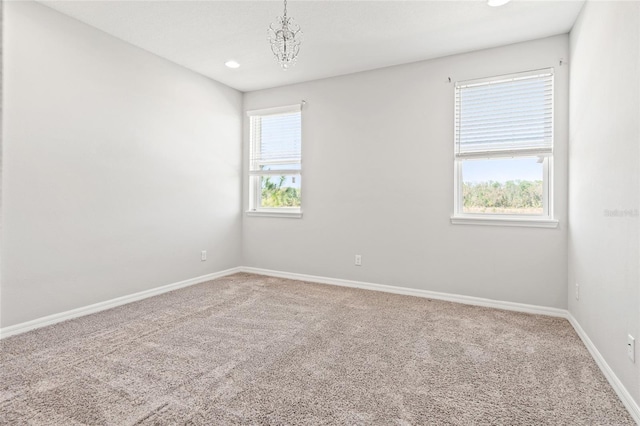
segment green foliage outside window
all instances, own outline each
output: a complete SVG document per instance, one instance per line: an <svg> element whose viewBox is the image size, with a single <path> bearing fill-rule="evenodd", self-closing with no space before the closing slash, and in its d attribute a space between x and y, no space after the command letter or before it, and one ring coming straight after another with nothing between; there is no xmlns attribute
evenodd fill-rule
<svg viewBox="0 0 640 426"><path fill-rule="evenodd" d="M261 207L300 207L300 188L288 187L290 186L282 187L286 180L286 176L280 176L277 182L273 182L270 176L262 180L262 196Z"/></svg>
<svg viewBox="0 0 640 426"><path fill-rule="evenodd" d="M492 181L477 183L463 183L463 204L465 213L493 213L516 214L543 214L543 183L539 180L534 181L518 180L501 183Z"/></svg>

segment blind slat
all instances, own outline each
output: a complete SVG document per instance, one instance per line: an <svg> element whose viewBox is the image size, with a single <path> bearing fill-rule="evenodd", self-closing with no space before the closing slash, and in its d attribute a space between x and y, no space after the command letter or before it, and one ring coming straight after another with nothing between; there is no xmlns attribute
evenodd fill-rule
<svg viewBox="0 0 640 426"><path fill-rule="evenodd" d="M541 84L526 86L516 83L509 83L512 84L518 84L519 87L508 87L488 86L482 90L478 90L471 88L463 89L465 88L458 87L462 92L460 94L468 98L480 98L489 96L493 97L498 96L509 96L510 94L517 93L529 94L533 93L544 94L552 92L552 86L549 84Z"/></svg>
<svg viewBox="0 0 640 426"><path fill-rule="evenodd" d="M532 125L547 124L546 117L539 118L519 118L511 120L506 121L502 121L494 120L489 119L475 123L476 125L472 128L463 130L462 133L469 132L477 130L482 130L492 128L494 129L505 128L520 126L525 127L528 125Z"/></svg>
<svg viewBox="0 0 640 426"><path fill-rule="evenodd" d="M539 90L539 88L543 87L548 90L552 88L552 78L536 79L532 78L531 80L522 80L509 82L493 83L481 86L463 86L457 85L456 87L464 90L466 94L470 96L475 95L482 95L488 93L497 94L515 91L524 91Z"/></svg>
<svg viewBox="0 0 640 426"><path fill-rule="evenodd" d="M458 103L462 105L465 109L470 110L481 108L493 105L498 105L504 108L510 105L519 105L523 108L527 106L533 106L552 103L551 96L542 95L534 96L520 96L516 93L515 93L508 97L486 97L469 100L466 98L462 99L458 99ZM518 98L514 99L515 95Z"/></svg>

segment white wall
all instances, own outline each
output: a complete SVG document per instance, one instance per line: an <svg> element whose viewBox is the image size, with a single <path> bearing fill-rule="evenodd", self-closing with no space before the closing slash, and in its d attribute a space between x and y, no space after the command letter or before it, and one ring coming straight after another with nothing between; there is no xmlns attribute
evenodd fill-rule
<svg viewBox="0 0 640 426"><path fill-rule="evenodd" d="M245 217L243 221L243 242L244 264L254 267L393 285L566 309L567 254L566 219L568 84L568 69L559 65L559 59L568 59L568 36L564 35L515 45L245 94L244 109L248 110L293 104L305 99L307 103L303 111L303 219ZM454 87L446 79L464 80L555 66L556 75L555 142L556 217L561 221L558 229L514 228L450 225L450 217L453 211L453 173ZM362 267L354 266L354 254L362 254ZM244 142L246 163L249 134L245 131ZM244 191L245 209L248 187L245 169Z"/></svg>
<svg viewBox="0 0 640 426"><path fill-rule="evenodd" d="M2 327L240 265L241 261L240 166L241 156L241 93L164 60L33 2L5 2L4 65L4 134L2 279L1 283ZM200 251L207 249L210 260L200 262Z"/></svg>
<svg viewBox="0 0 640 426"><path fill-rule="evenodd" d="M612 369L638 403L640 403L640 350L636 350L636 364L631 363L626 354L626 334L630 333L635 336L640 347L639 243L640 159L640 2L587 2L571 34L570 139L570 177L569 279L568 283L569 309ZM619 210L623 216L607 216L607 211ZM580 286L579 301L574 298L576 281Z"/></svg>

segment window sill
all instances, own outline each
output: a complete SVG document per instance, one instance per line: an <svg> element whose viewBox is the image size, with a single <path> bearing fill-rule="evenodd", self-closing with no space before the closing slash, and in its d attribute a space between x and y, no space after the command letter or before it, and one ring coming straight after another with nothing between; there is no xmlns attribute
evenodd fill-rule
<svg viewBox="0 0 640 426"><path fill-rule="evenodd" d="M246 211L246 215L250 217L266 217L287 218L302 218L302 211L297 210L293 211L264 210L250 210Z"/></svg>
<svg viewBox="0 0 640 426"><path fill-rule="evenodd" d="M493 226L527 227L546 228L557 228L559 224L559 220L535 218L515 218L511 217L507 218L493 217L471 217L451 216L451 223L455 225L470 225Z"/></svg>

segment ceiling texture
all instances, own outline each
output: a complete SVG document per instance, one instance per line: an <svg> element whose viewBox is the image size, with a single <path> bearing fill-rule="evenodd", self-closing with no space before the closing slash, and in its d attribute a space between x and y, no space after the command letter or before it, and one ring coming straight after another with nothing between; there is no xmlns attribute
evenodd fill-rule
<svg viewBox="0 0 640 426"><path fill-rule="evenodd" d="M489 7L485 0L453 1L334 1L288 0L288 15L294 18L302 28L304 36L297 65L284 72L273 58L267 38L267 26L283 13L283 1L93 1L80 1L39 1L45 5L125 41L243 92L274 87L473 51L566 33L570 31L583 5L584 0L534 1L514 0L502 7ZM242 64L239 69L229 69L223 63L232 59Z"/></svg>

